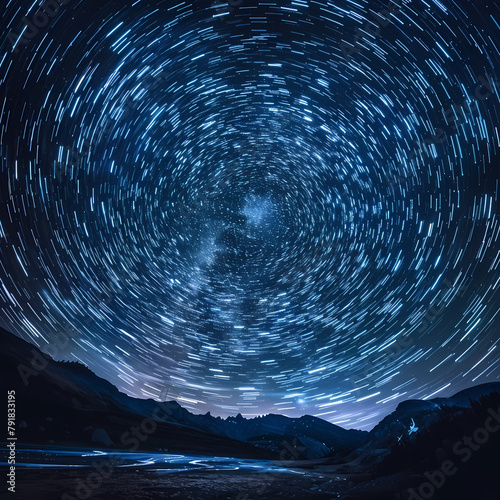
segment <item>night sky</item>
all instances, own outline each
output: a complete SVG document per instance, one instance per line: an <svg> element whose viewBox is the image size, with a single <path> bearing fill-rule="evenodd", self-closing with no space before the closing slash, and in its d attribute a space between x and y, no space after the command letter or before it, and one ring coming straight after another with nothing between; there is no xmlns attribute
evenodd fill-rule
<svg viewBox="0 0 500 500"><path fill-rule="evenodd" d="M0 54L0 319L3 326L62 360L78 360L131 396L174 399L193 412L252 417L271 412L290 416L315 415L342 426L369 429L405 399L448 396L473 385L500 380L500 217L500 5L492 1L235 0L220 4L208 2L68 0L63 6L51 0L44 15L39 2L8 0L2 14L2 42Z"/></svg>

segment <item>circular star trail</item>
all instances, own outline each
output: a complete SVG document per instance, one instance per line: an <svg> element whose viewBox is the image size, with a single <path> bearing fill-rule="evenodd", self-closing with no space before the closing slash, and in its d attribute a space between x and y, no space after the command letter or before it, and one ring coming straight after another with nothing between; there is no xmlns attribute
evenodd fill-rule
<svg viewBox="0 0 500 500"><path fill-rule="evenodd" d="M500 10L496 2L416 1L373 2L312 0L203 2L139 1L134 3L79 1L32 3L8 0L2 19L0 139L1 143L0 298L3 325L60 359L79 360L132 396L158 398L162 392L192 411L225 416L240 412L248 417L270 412L296 416L310 413L346 427L369 428L404 399L449 395L469 386L499 379L499 267L500 263L499 186Z"/></svg>

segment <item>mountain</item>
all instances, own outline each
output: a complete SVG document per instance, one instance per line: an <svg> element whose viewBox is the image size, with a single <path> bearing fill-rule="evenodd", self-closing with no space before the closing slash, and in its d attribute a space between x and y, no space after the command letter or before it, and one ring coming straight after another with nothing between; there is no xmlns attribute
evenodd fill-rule
<svg viewBox="0 0 500 500"><path fill-rule="evenodd" d="M20 441L26 443L52 443L58 445L93 446L97 444L129 450L166 449L173 452L240 457L288 460L330 457L332 461L364 466L377 464L402 440L421 434L452 414L459 416L482 397L492 393L500 394L500 383L484 384L461 391L451 397L428 400L408 400L403 402L370 431L347 430L319 418L307 415L296 419L274 414L248 419L239 414L225 419L208 414L196 416L174 401L161 402L134 398L120 392L109 382L97 376L84 365L74 362L57 362L27 342L0 328L0 366L6 376L2 377L0 384L4 390L16 389L17 412L23 419L19 431ZM133 428L143 428L155 431L133 435Z"/></svg>
<svg viewBox="0 0 500 500"><path fill-rule="evenodd" d="M475 417L483 419L488 416L485 407L478 417L474 413L481 401L487 400L496 401L500 404L500 383L487 383L463 390L448 398L437 398L430 400L409 400L401 402L394 411L383 419L371 430L365 443L352 452L335 459L331 463L343 463L341 472L354 472L368 468L376 468L380 466L382 471L387 472L388 464L395 470L404 470L404 464L408 465L411 461L408 457L412 455L418 456L414 451L415 443L424 440L428 441L426 453L434 454L435 450L440 448L443 438L447 433L447 427L450 422L463 421L463 427L454 437L451 433L447 441L456 443L468 430L475 431Z"/></svg>
<svg viewBox="0 0 500 500"><path fill-rule="evenodd" d="M183 414L188 412L172 401L161 407L162 413L158 412L159 404L152 400L144 400L132 398L120 392L109 382L97 376L81 363L55 361L27 342L0 328L0 363L2 374L0 385L4 391L16 390L17 435L19 442L26 444L52 444L60 446L94 447L98 445L106 445L115 449L139 450L167 449L173 452L245 458L273 459L276 455L269 451L243 442L208 433L182 424ZM151 420L155 413L168 421L163 422ZM137 436L135 429L142 430Z"/></svg>
<svg viewBox="0 0 500 500"><path fill-rule="evenodd" d="M19 395L18 411L27 427L20 429L24 442L79 444L95 442L121 448L127 443L138 443L132 436L122 437L130 429L156 414L166 416L169 421L158 424L158 429L140 444L142 448L159 448L177 452L260 458L319 458L334 452L348 453L366 442L368 435L367 431L347 430L318 418L309 416L294 418L272 414L247 420L240 415L224 419L207 415L194 415L174 401L159 403L151 399L138 399L119 392L117 388L80 363L55 361L36 347L0 328L0 363L7 376L1 378L6 390L16 389Z"/></svg>
<svg viewBox="0 0 500 500"><path fill-rule="evenodd" d="M307 415L299 418L291 418L281 415L271 414L250 419L246 419L239 414L235 417L229 417L225 419L215 418L208 415L190 415L190 423L197 428L209 431L215 434L251 443L257 446L271 450L284 456L299 458L321 458L333 452L341 452L346 453L355 449L367 442L368 432L356 430L347 430L316 417Z"/></svg>
<svg viewBox="0 0 500 500"><path fill-rule="evenodd" d="M465 408L470 408L472 402L492 393L500 393L500 383L486 383L463 390L448 398L437 398L429 400L407 400L400 403L395 410L376 425L370 432L370 447L374 446L387 448L394 444L398 438L416 433L419 430L425 430L439 420L446 411L455 410L458 414Z"/></svg>
<svg viewBox="0 0 500 500"><path fill-rule="evenodd" d="M497 473L500 444L500 406L500 383L483 384L459 392L448 398L404 401L369 432L345 429L309 415L293 418L272 414L246 420L241 414L226 418L192 414L175 401L160 402L129 397L80 363L55 361L35 347L0 328L0 385L3 391L16 390L16 438L25 445L51 444L59 449L65 447L152 451L162 450L173 453L276 460L283 466L295 469L294 474L281 476L272 493L263 498L274 499L285 493L289 498L337 499L339 490L348 492L346 499L395 500L413 500L427 497L432 485L435 499L468 498L496 499L500 490L500 477ZM212 498L221 498L218 489L229 488L228 476L212 472L199 486L199 498L207 498L207 488L218 491ZM109 487L112 493L123 484L137 488L139 472L131 479L130 472L118 468ZM161 476L148 475L140 488L140 498L145 498L143 489L153 487L151 481L160 481L159 491L171 487L171 475L165 483ZM32 483L39 495L41 475L55 470L39 469ZM60 481L61 470L46 478L46 489ZM458 472L444 476L444 463ZM292 479L304 483L296 486L295 494L290 493ZM73 475L67 484L74 488Z"/></svg>

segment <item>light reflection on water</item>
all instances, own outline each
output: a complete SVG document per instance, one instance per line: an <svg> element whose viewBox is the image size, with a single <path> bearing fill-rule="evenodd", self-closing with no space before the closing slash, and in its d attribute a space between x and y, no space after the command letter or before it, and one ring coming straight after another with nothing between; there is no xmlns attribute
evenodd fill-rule
<svg viewBox="0 0 500 500"><path fill-rule="evenodd" d="M79 468L94 467L98 464L108 460L113 464L113 459L121 461L119 467L130 467L139 468L146 471L154 471L161 474L168 473L199 470L242 470L266 473L267 472L282 472L300 474L304 474L303 471L290 470L279 466L271 461L228 457L213 457L198 455L189 455L158 452L125 452L121 450L111 450L107 451L70 448L61 449L49 446L42 446L38 448L16 447L16 467L47 468ZM0 462L0 465L7 465L7 462ZM7 452L7 447L1 449ZM7 457L7 453L1 455Z"/></svg>

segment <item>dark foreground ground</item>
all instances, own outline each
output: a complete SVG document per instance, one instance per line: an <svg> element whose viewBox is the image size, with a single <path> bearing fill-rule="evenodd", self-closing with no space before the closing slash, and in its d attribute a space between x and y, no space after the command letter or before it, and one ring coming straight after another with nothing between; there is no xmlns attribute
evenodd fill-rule
<svg viewBox="0 0 500 500"><path fill-rule="evenodd" d="M290 474L271 475L241 471L203 471L161 474L150 472L127 470L115 471L111 477L103 480L101 485L90 491L82 487L77 491L77 487L82 484L78 479L83 477L77 470L60 472L53 471L25 471L24 477L19 477L16 495L11 498L31 500L47 500L79 498L89 498L95 500L125 499L130 500L183 499L202 500L241 500L282 498L293 499L320 499L341 498L340 494L346 491L348 481L341 479L337 480L325 477L306 477ZM67 492L70 496L62 497L63 492Z"/></svg>
<svg viewBox="0 0 500 500"><path fill-rule="evenodd" d="M107 477L89 476L94 470L89 468L61 469L30 469L18 470L16 494L8 494L8 498L23 500L69 500L80 499L103 500L153 500L162 499L191 500L269 500L278 499L305 500L309 499L318 500L340 499L347 500L418 500L424 497L412 496L408 489L412 485L416 490L426 479L423 475L406 472L373 479L367 473L358 472L340 474L335 466L318 464L309 470L297 468L295 473L283 472L255 473L247 471L187 471L175 473L160 473L125 467L113 469ZM426 498L449 500L475 499L480 500L498 500L500 491L495 487L489 488L474 487L474 478L469 478L470 489L458 489L453 486L453 479L440 488L433 488L432 496Z"/></svg>

